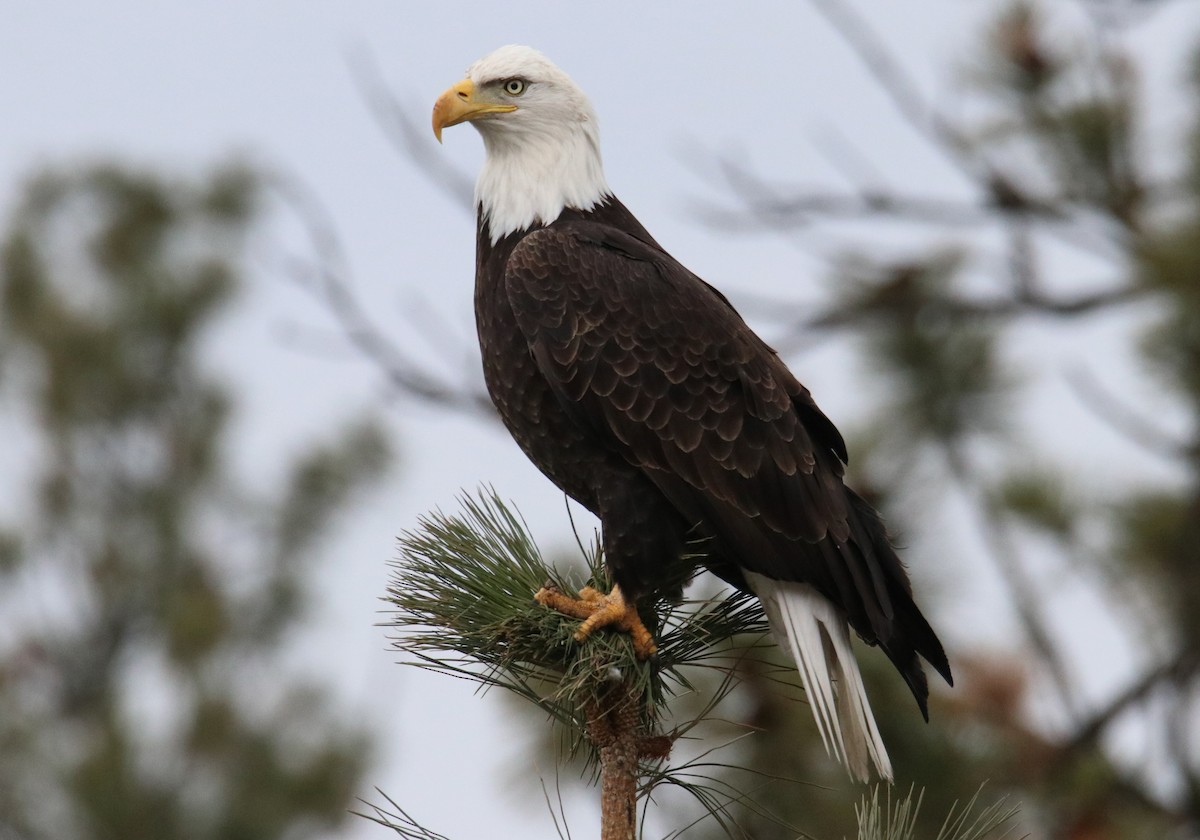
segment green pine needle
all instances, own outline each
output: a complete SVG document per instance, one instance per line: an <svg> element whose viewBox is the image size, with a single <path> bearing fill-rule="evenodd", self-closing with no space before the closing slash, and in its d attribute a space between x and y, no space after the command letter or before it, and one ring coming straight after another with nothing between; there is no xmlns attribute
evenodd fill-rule
<svg viewBox="0 0 1200 840"><path fill-rule="evenodd" d="M735 660L756 654L755 647L734 648L732 638L747 633L765 635L768 626L756 599L741 593L705 601L651 604L659 652L656 662L638 662L628 633L599 632L582 644L572 639L579 622L535 602L534 593L547 583L571 594L587 583L605 592L611 588L598 546L583 550L584 566L567 575L547 565L522 520L491 489L460 497L461 511L451 516L437 511L422 518L417 529L402 535L387 600L396 610L388 625L397 630L393 646L409 655L417 666L511 691L539 706L567 731L570 749L586 749L594 767L595 753L586 738L586 714L619 682L642 700L642 734L659 735L669 698L692 688L685 673L688 667L720 668L725 678L695 720L677 724L667 736L673 742L706 718L736 682ZM774 822L775 817L752 798L758 790L740 790L725 777L732 767L710 759L708 752L675 766L655 760L643 761L641 798L648 803L657 789L668 787L687 791L703 806L706 814L731 837L746 835L733 813L740 808ZM859 824L858 840L913 840L922 795L912 793L894 802L889 787L882 803L878 788L856 808ZM952 808L936 840L998 840L1008 834L992 835L1017 813L1002 800L972 816L979 793L960 811ZM439 840L441 836L421 827L389 799L390 811L374 806L373 819L414 840ZM758 778L756 788L793 779Z"/></svg>
<svg viewBox="0 0 1200 840"><path fill-rule="evenodd" d="M918 815L925 791L911 788L905 796L893 801L893 788L881 785L875 787L869 798L865 795L855 810L858 821L858 840L914 840ZM960 811L957 802L952 806L935 840L1002 840L1013 831L1012 821L1019 811L1019 807L1008 805L1006 796L972 816L982 789L982 785ZM880 797L881 787L885 791L882 803Z"/></svg>
<svg viewBox="0 0 1200 840"><path fill-rule="evenodd" d="M581 740L585 725L583 711L616 682L626 681L645 702L642 712L647 731L654 731L669 696L691 687L681 668L713 661L729 654L729 640L743 633L766 633L765 620L755 598L740 594L710 601L652 605L657 619L658 662L638 662L628 633L600 632L581 645L572 639L579 622L536 603L532 595L548 582L569 594L588 583L605 592L611 588L598 546L584 554L586 574L564 575L546 563L521 519L490 489L477 494L460 496L461 512L451 516L437 511L420 519L418 529L400 535L400 553L386 599L397 609L388 625L398 629L393 646L413 657L415 665L512 691L539 706Z"/></svg>

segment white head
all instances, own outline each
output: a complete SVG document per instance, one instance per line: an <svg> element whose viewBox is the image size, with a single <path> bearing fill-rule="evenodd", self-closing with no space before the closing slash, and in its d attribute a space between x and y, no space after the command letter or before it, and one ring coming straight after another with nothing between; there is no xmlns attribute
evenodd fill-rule
<svg viewBox="0 0 1200 840"><path fill-rule="evenodd" d="M597 122L589 101L573 80L535 49L522 46L504 46L474 63L467 71L467 78L445 92L436 103L433 115L434 132L440 140L442 128L471 120L484 139L487 158L476 185L476 202L488 224L493 243L511 233L555 220L565 208L590 209L610 197L602 169Z"/></svg>

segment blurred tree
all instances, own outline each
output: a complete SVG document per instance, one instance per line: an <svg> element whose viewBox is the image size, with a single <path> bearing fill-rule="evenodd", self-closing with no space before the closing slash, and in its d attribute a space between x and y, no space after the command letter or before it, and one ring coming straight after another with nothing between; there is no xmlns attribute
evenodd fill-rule
<svg viewBox="0 0 1200 840"><path fill-rule="evenodd" d="M234 402L227 387L203 362L204 341L242 282L245 245L258 212L256 179L249 171L228 167L202 182L186 183L104 166L36 177L12 215L0 246L0 407L8 436L0 529L0 606L6 619L0 638L0 837L24 840L213 838L241 840L312 837L342 824L369 756L366 733L337 713L327 688L283 665L287 646L305 616L304 578L335 516L364 484L380 474L388 449L381 430L363 420L286 467L283 486L265 497L238 483L229 467L229 428Z"/></svg>
<svg viewBox="0 0 1200 840"><path fill-rule="evenodd" d="M869 183L852 192L786 194L729 160L723 167L739 206L727 211L741 223L789 231L868 217L914 230L910 244L893 257L876 243L849 249L832 271L837 282L828 309L788 322L783 343L838 335L856 342L883 398L859 431L853 480L887 509L890 523L951 577L951 557L975 551L992 563L1023 636L1010 649L955 650L956 687L932 702L932 726L915 724L911 704L886 673L869 675L871 697L902 784L912 781L928 790L922 831L933 837L949 800L968 798L984 779L1023 804L1030 837L1069 840L1144 840L1200 833L1200 649L1195 608L1200 601L1200 294L1200 52L1189 103L1195 128L1182 161L1151 144L1136 55L1123 46L1121 26L1136 7L1119 3L1072 4L1077 25L1063 38L1065 4L1014 3L1003 9L972 56L967 118L950 119L924 98L869 22L841 0L819 0L815 4L869 67L911 125L971 187L967 200L913 195ZM1126 343L1131 387L1088 359L1066 378L1074 398L1093 413L1095 425L1074 432L1095 451L1089 461L1070 461L1047 447L1033 392L1054 370L1018 368L1019 348L1039 328L1047 345L1093 336L1102 315L1106 340ZM778 738L749 738L726 760L774 775L828 783L830 790L788 795L780 785L760 796L815 836L835 835L856 795L810 747L781 751ZM1063 617L1066 598L1086 593L1101 605L1087 619L1122 637L1121 655L1134 655L1141 674L1105 698L1072 661L1080 620ZM767 681L751 670L741 687L742 723L776 732L805 718ZM1103 443L1114 431L1126 441L1117 448L1147 461L1144 473L1115 482ZM743 825L756 839L791 836L748 814ZM1133 725L1143 746L1118 748L1111 734L1121 722ZM1174 416L1167 422L1138 404L1148 394ZM1173 478L1158 486L1151 478L1164 464ZM789 743L812 744L812 738L788 732Z"/></svg>
<svg viewBox="0 0 1200 840"><path fill-rule="evenodd" d="M846 191L792 190L734 160L719 161L731 201L713 212L719 231L837 232L842 242L867 230L871 239L838 255L825 305L817 311L751 303L742 309L758 326L773 320L775 344L790 357L820 341L843 341L859 349L874 406L854 431L852 482L885 509L922 569L935 568L946 581L986 572L1004 587L978 621L1018 627L1020 637L999 647L994 634L964 628L951 655L958 684L933 698L933 724L925 728L892 673L871 681L870 694L902 785L910 780L929 789L918 835L934 837L950 800L968 798L984 780L1024 804L1026 826L1034 840L1133 840L1200 835L1200 453L1200 52L1191 88L1171 105L1194 124L1186 143L1169 142L1148 111L1160 92L1144 89L1139 55L1124 27L1177 4L1148 0L1057 0L1005 3L971 55L961 99L944 108L929 100L887 43L847 0L810 0L880 85L907 126L945 162L947 194L912 192L886 184L888 148L847 143L835 165L854 182ZM807 711L766 665L747 664L743 682L723 706L733 728L713 734L717 740L762 726L771 736L742 738L719 759L775 777L821 782L827 789L756 783L758 800L818 838L845 834L857 792L822 755ZM444 163L429 163L423 118L414 121L375 82L368 91L392 140L471 211L469 192ZM483 403L467 385L441 392L406 386L422 372L372 350L405 392L475 413ZM1076 655L1099 645L1114 646L1113 659L1133 659L1126 684L1112 687L1083 673ZM795 836L746 811L746 837ZM368 325L349 309L332 307L351 336ZM880 224L905 232L903 248L881 245ZM711 821L695 826L689 837L724 831ZM864 670L873 671L880 658L864 650Z"/></svg>

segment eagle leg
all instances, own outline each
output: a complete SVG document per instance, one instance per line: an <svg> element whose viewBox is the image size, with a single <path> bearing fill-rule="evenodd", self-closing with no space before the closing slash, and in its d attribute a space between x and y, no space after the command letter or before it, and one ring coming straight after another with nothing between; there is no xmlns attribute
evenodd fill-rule
<svg viewBox="0 0 1200 840"><path fill-rule="evenodd" d="M573 636L577 642L585 642L595 630L610 626L628 632L631 636L635 652L639 659L646 660L657 652L657 647L651 634L642 622L634 604L626 600L618 585L614 585L612 590L607 596L590 586L583 587L578 598L573 598L552 587L544 587L535 594L535 600L542 605L574 618L584 620Z"/></svg>

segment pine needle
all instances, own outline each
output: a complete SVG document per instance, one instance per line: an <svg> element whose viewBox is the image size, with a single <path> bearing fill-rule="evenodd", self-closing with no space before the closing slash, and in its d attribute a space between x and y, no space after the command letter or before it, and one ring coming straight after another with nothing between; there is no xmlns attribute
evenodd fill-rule
<svg viewBox="0 0 1200 840"><path fill-rule="evenodd" d="M905 796L893 801L893 789L889 786L877 785L869 797L865 795L855 810L858 821L858 840L915 840L916 823L923 799L924 790L916 791L911 787ZM957 801L952 806L935 840L1002 840L1014 830L1010 824L1019 811L1019 807L1008 805L1006 796L971 817L982 791L982 785L959 812ZM880 789L884 789L884 799L880 801Z"/></svg>
<svg viewBox="0 0 1200 840"><path fill-rule="evenodd" d="M547 564L523 521L490 488L460 497L461 511L451 516L438 511L422 518L417 528L400 536L400 552L386 598L395 611L386 625L397 631L392 642L416 666L512 692L542 708L563 731L567 753L587 750L588 766L596 770L596 753L588 740L586 714L618 685L639 701L642 734L672 744L710 716L736 682L737 660L757 655L757 645L736 647L731 640L745 634L767 635L767 624L755 597L738 593L707 600L652 604L659 650L656 660L639 662L628 633L599 632L581 644L572 638L579 622L535 602L533 595L546 584L571 593L588 584L606 592L611 589L598 545L581 549L584 562L567 574ZM673 788L686 791L702 805L707 815L732 838L748 836L732 812L741 809L783 826L773 814L725 778L734 767L708 760L711 750L673 767L667 760L667 749L641 761L641 801L652 801L656 789ZM913 840L923 794L912 791L896 801L888 787L881 803L879 787L856 808L859 840ZM973 816L979 792L960 810L952 808L935 840L1002 840L1012 829L996 834L1018 811L1003 799ZM693 690L686 671L697 668L719 668L723 679L695 720L678 723L668 734L660 731L669 698ZM390 799L391 811L375 806L373 819L411 840L446 840L416 823ZM791 780L762 775L756 788Z"/></svg>
<svg viewBox="0 0 1200 840"><path fill-rule="evenodd" d="M377 793L385 799L392 810L361 800L363 804L372 809L373 813L352 812L380 825L391 829L404 840L450 840L443 835L437 833L420 825L403 809L382 791L377 789Z"/></svg>
<svg viewBox="0 0 1200 840"><path fill-rule="evenodd" d="M581 645L572 639L579 622L534 602L533 594L547 582L568 593L588 584L607 592L611 587L598 546L592 546L574 575L564 575L545 561L523 522L491 489L460 497L461 512L453 516L437 512L422 518L417 529L400 535L400 554L386 598L397 610L388 625L400 631L393 639L394 647L412 657L412 664L511 691L542 708L582 741L582 710L616 682L628 681L635 695L646 698L642 714L649 732L657 726L667 698L692 688L683 669L727 654L732 637L745 633L766 633L766 623L756 600L744 594L704 601L653 605L658 619L658 662L639 662L628 634L600 632Z"/></svg>

